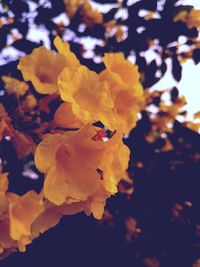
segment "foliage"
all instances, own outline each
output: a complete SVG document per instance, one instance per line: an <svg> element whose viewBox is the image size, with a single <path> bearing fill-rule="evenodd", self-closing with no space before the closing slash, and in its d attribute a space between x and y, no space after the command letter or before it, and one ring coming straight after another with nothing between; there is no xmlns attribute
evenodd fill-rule
<svg viewBox="0 0 200 267"><path fill-rule="evenodd" d="M198 179L200 155L199 140L199 113L195 114L192 122L187 120L187 113L184 109L187 99L180 95L176 87L159 91L150 88L166 74L168 60L172 61L172 73L175 80L180 82L182 75L182 62L192 58L197 65L200 61L198 32L200 25L199 12L191 6L180 5L178 0L156 1L105 1L111 4L110 10L100 14L88 0L79 1L65 0L33 1L3 0L0 12L1 59L0 134L0 153L2 170L0 176L0 251L2 259L17 249L24 251L29 244L42 233L58 224L69 236L69 241L62 241L58 248L64 253L60 259L60 267L66 254L60 246L70 246L70 242L78 243L76 252L83 256L83 261L86 266L86 251L92 249L94 260L100 249L104 255L95 266L102 266L107 259L108 265L141 266L191 266L200 255L199 246L199 208ZM49 49L32 39L30 34L32 29L43 30L48 38ZM35 255L42 255L34 246L34 242L48 242L48 235L44 234L30 245L30 251L35 249ZM79 260L68 254L69 265L80 265ZM80 211L103 220L96 222L91 218L86 219ZM17 55L14 60L11 53L5 56L7 49L13 49ZM57 239L50 230L49 237L52 243ZM11 264L13 254L1 264ZM110 247L118 253L108 255ZM149 60L147 55L150 51L155 58ZM88 238L87 246L83 248L84 238ZM164 101L165 95L170 99L169 104ZM184 44L178 41L184 36ZM63 215L75 215L61 219ZM88 42L95 44L89 49ZM86 233L92 233L93 237L88 237ZM115 197L109 197L119 191ZM78 230L81 226L84 233ZM182 46L188 47L183 51Z"/></svg>

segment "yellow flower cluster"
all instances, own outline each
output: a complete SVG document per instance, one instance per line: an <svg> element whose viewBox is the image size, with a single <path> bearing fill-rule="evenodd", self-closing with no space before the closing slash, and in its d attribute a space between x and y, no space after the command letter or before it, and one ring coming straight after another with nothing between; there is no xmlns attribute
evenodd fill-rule
<svg viewBox="0 0 200 267"><path fill-rule="evenodd" d="M62 42L60 38L56 36L54 44L58 51L56 55L51 51L43 47L33 50L32 54L21 58L18 67L22 73L25 81L31 81L38 93L45 94L59 93L61 98L65 102L60 107L56 114L56 121L59 125L62 120L67 128L79 127L84 124L89 123L93 123L99 121L103 123L109 130L113 131L121 127L123 133L128 134L131 129L135 127L138 113L143 105L143 89L139 80L140 76L137 67L133 64L125 59L122 53L110 53L105 55L103 59L106 68L99 75L86 67L81 65L79 61L74 54L70 51L69 44Z"/></svg>
<svg viewBox="0 0 200 267"><path fill-rule="evenodd" d="M126 176L130 151L123 143L123 134L127 134L136 125L138 113L143 106L143 89L140 83L138 70L136 66L125 59L122 53L110 53L105 55L103 59L106 68L98 74L82 65L76 57L70 50L69 44L62 42L61 38L55 37L54 44L58 51L57 55L43 47L38 48L33 50L32 54L22 57L19 62L18 68L22 73L25 81L31 81L36 91L41 94L48 94L47 99L39 100L38 107L49 113L48 101L59 98L62 102L54 114L54 119L48 134L41 135L42 141L35 147L35 143L24 134L14 132L11 138L20 159L32 152L35 156L35 163L38 170L45 175L43 190L38 194L32 190L21 196L8 192L8 184L7 173L0 173L0 252L3 258L17 248L23 252L27 244L31 243L39 234L56 225L63 215L70 215L82 211L88 215L92 214L97 219L101 219L103 214L106 201L110 196L118 192L118 184L121 179ZM28 89L26 84L4 76L9 94L24 95ZM6 112L2 109L1 119L5 120L5 125L1 132L2 137L5 131L11 130ZM92 125L97 122L101 122L105 128L100 128ZM112 132L110 139L106 136L107 130ZM19 146L23 140L23 152Z"/></svg>
<svg viewBox="0 0 200 267"><path fill-rule="evenodd" d="M35 157L36 166L41 172L45 173L44 187L40 194L30 191L22 196L12 193L7 192L8 184L7 173L0 174L0 249L1 257L4 257L18 248L21 251L25 251L26 245L31 243L39 234L56 225L63 215L71 215L83 211L88 215L93 214L96 219L101 219L103 214L105 204L108 197L117 192L117 184L123 176L128 166L129 156L129 149L122 143L122 137L120 132L116 133L109 141L102 141L102 129L98 129L88 123L77 131L68 131L64 133L50 134L46 135L36 148Z"/></svg>
<svg viewBox="0 0 200 267"><path fill-rule="evenodd" d="M7 192L8 188L8 173L1 173L0 176L0 259L3 258L13 252L18 248L21 252L25 251L26 245L31 243L33 239L37 237L42 232L58 223L61 217L61 211L55 210L51 203L45 201L42 194L37 194L36 192L32 191L27 192L25 195L21 196L13 193Z"/></svg>

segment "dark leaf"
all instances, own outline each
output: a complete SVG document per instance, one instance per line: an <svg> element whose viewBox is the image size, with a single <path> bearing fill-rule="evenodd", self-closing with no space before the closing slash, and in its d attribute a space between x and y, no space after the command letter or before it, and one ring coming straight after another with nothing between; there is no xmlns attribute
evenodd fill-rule
<svg viewBox="0 0 200 267"><path fill-rule="evenodd" d="M104 14L104 22L107 22L113 19L115 14L118 10L118 8L114 8L112 9L108 12Z"/></svg>
<svg viewBox="0 0 200 267"><path fill-rule="evenodd" d="M179 61L177 57L175 56L173 56L172 61L172 72L173 76L176 81L180 81L182 76L182 66L181 66Z"/></svg>
<svg viewBox="0 0 200 267"><path fill-rule="evenodd" d="M36 48L40 46L40 44L35 43L31 41L27 40L23 38L23 39L18 40L13 43L12 46L21 51L25 52L26 54L30 54L34 48Z"/></svg>
<svg viewBox="0 0 200 267"><path fill-rule="evenodd" d="M146 69L147 63L145 57L143 57L139 55L137 55L136 62L137 66L138 64L139 70L140 71L144 71L145 67Z"/></svg>
<svg viewBox="0 0 200 267"><path fill-rule="evenodd" d="M194 50L193 53L193 57L195 64L198 64L200 61L200 49L198 48Z"/></svg>
<svg viewBox="0 0 200 267"><path fill-rule="evenodd" d="M144 0L140 1L140 3L143 9L154 11L157 9L157 1L149 1Z"/></svg>
<svg viewBox="0 0 200 267"><path fill-rule="evenodd" d="M26 1L20 0L17 0L13 1L10 3L8 5L10 9L15 15L16 18L20 18L21 17L23 12L27 13L28 11L29 13L29 7L28 3L24 2Z"/></svg>
<svg viewBox="0 0 200 267"><path fill-rule="evenodd" d="M145 89L146 87L150 87L154 84L160 79L156 77L155 76L156 72L158 69L158 68L157 64L155 60L153 60L147 67L145 71L145 79L144 84L143 82Z"/></svg>
<svg viewBox="0 0 200 267"><path fill-rule="evenodd" d="M5 28L6 27L2 27L1 29L0 27L0 50L4 48L6 44L7 40L7 32Z"/></svg>
<svg viewBox="0 0 200 267"><path fill-rule="evenodd" d="M172 103L173 101L174 103L177 99L179 95L178 89L175 87L171 90L170 94Z"/></svg>
<svg viewBox="0 0 200 267"><path fill-rule="evenodd" d="M162 75L163 77L167 69L167 65L165 61L163 61L160 67L160 68Z"/></svg>

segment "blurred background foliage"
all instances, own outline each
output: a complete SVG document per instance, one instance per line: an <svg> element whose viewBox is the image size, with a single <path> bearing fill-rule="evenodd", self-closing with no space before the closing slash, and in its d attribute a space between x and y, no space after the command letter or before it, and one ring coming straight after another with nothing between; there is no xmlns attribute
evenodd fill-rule
<svg viewBox="0 0 200 267"><path fill-rule="evenodd" d="M105 52L123 52L126 57L138 65L145 92L146 103L137 126L124 140L131 150L131 158L128 172L131 179L120 182L119 189L120 193L108 201L103 220L98 222L81 214L62 219L61 223L55 228L42 235L29 246L25 254L13 254L0 263L2 267L21 266L108 266L143 267L200 266L200 214L200 201L199 186L200 160L199 113L195 113L193 121L187 121L187 111L183 108L187 101L175 87L159 91L151 90L151 87L163 77L167 70L166 60L170 59L172 63L172 73L175 80L180 82L182 75L182 63L191 58L197 65L200 60L200 42L199 37L200 13L191 6L181 5L179 0L98 1L43 0L39 1L13 0L2 0L0 4L0 100L12 122L14 128L23 133L23 136L18 134L12 142L7 138L2 139L0 146L0 155L4 170L10 173L10 190L22 194L33 188L38 192L43 182L41 175L35 169L31 152L42 126L45 133L45 124L52 120L52 116L58 105L58 99L37 94L29 82L29 91L19 96L10 92L8 76L23 81L21 74L17 69L18 60L20 56L31 53L33 49L43 45L55 50L53 40L56 35L69 42L71 48L82 64L99 73L103 68L101 59ZM102 12L97 11L95 7L101 7ZM19 149L19 144L23 146L24 152ZM30 136L33 143L30 148ZM188 90L193 90L193 84ZM148 54L154 55L149 59Z"/></svg>

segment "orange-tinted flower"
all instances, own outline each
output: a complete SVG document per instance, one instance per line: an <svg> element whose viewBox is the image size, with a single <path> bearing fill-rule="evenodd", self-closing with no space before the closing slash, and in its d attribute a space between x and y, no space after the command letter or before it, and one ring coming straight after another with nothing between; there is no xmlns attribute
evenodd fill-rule
<svg viewBox="0 0 200 267"><path fill-rule="evenodd" d="M56 36L54 43L59 53L55 55L52 51L49 50L44 47L40 47L36 49L29 55L23 56L20 60L18 65L18 69L21 70L23 77L25 81L31 81L34 86L36 91L42 94L52 94L57 92L58 88L57 84L57 80L58 76L65 67L72 67L72 66L76 67L79 63L74 54L70 51L69 46L67 43L62 42L60 38Z"/></svg>
<svg viewBox="0 0 200 267"><path fill-rule="evenodd" d="M44 233L44 232L58 224L60 220L63 215L60 208L54 205L47 200L45 200L44 205L44 209L43 211L33 223L31 229L31 237L35 239L35 238L39 236L40 233Z"/></svg>
<svg viewBox="0 0 200 267"><path fill-rule="evenodd" d="M17 246L17 242L10 237L10 236L9 217L6 214L5 216L1 216L0 221L0 259L2 259L6 257L8 255L16 250Z"/></svg>
<svg viewBox="0 0 200 267"><path fill-rule="evenodd" d="M100 218L105 204L106 198L110 196L111 193L117 192L116 186L118 182L123 175L127 166L129 158L129 152L127 147L122 143L121 138L117 135L106 142L100 140L94 141L93 138L97 133L94 127L90 125L86 125L78 131L72 131L62 134L47 135L41 143L37 147L35 155L35 162L38 169L46 174L44 185L44 194L47 199L56 205L79 203L79 202L83 204L82 209L78 205L78 210L83 209L88 215L91 211L96 218Z"/></svg>
<svg viewBox="0 0 200 267"><path fill-rule="evenodd" d="M90 196L89 196L87 200L68 204L66 203L60 206L61 210L64 215L72 215L80 212L83 211L89 216L92 213L95 218L97 219L101 219L103 215L104 209L106 203L107 197L108 199L111 195L111 193L106 191L102 183L101 185L97 191Z"/></svg>
<svg viewBox="0 0 200 267"><path fill-rule="evenodd" d="M100 75L100 80L109 82L110 93L113 100L117 118L116 122L115 129L118 129L122 124L124 133L128 133L131 129L135 127L137 120L138 112L140 111L144 101L143 96L143 89L140 83L139 78L139 74L137 66L128 61L124 58L123 54L119 53L115 54L111 53L105 55L103 59L106 68Z"/></svg>
<svg viewBox="0 0 200 267"><path fill-rule="evenodd" d="M34 86L36 91L42 94L49 94L54 93L58 90L57 83L57 78L60 73L66 64L66 60L64 56L60 54L54 55L52 51L50 51L44 47L40 47L33 50L33 52L29 55L23 56L20 60L18 65L18 69L21 70L23 77L25 81L31 81Z"/></svg>
<svg viewBox="0 0 200 267"><path fill-rule="evenodd" d="M123 90L133 88L137 85L138 85L140 76L138 71L138 67L127 60L124 57L122 53L109 53L104 55L103 61L106 67L106 71L105 69L101 74L101 78L102 80L106 80L106 78L111 86L111 90ZM135 95L143 95L142 88L140 88L136 87L135 91Z"/></svg>
<svg viewBox="0 0 200 267"><path fill-rule="evenodd" d="M44 209L43 202L41 196L37 194L37 193L33 191L30 191L25 194L26 195L20 196L13 194L9 194L8 198L9 198L9 207L10 229L10 235L13 240L21 241L21 247L23 247L23 242L26 246L26 244L31 242L31 228L33 223L38 217L42 212Z"/></svg>
<svg viewBox="0 0 200 267"><path fill-rule="evenodd" d="M127 167L128 169L128 164L130 152L127 146L124 145L122 141L122 135L119 130L109 141L103 158L101 164L100 169L103 170L103 180L104 186L107 191L112 193L116 193L118 190L117 191L117 186L119 182L122 178L127 176L126 173Z"/></svg>
<svg viewBox="0 0 200 267"><path fill-rule="evenodd" d="M63 55L65 58L66 59L65 66L66 67L70 68L71 70L75 70L80 66L80 62L79 61L75 55L75 54L71 52L70 47L68 43L64 42L57 36L54 40L54 44L59 54Z"/></svg>
<svg viewBox="0 0 200 267"><path fill-rule="evenodd" d="M100 121L110 129L112 130L116 129L112 126L116 120L113 108L113 101L110 95L106 82L100 82L98 75L94 72L83 66L81 66L76 72L70 71L70 68L65 68L58 78L59 91L62 99L67 102L71 103L72 107L72 111L77 118L84 123L88 123L92 122Z"/></svg>
<svg viewBox="0 0 200 267"><path fill-rule="evenodd" d="M97 132L91 127L87 126L77 132L67 132L63 135L57 134L47 136L37 147L35 155L35 162L38 169L47 174L44 185L44 193L45 197L55 204L58 205L64 204L67 198L70 202L85 200L93 193L97 190L101 182L98 173L96 172L97 166L103 152L103 143L96 143L90 139Z"/></svg>
<svg viewBox="0 0 200 267"><path fill-rule="evenodd" d="M0 173L0 259L5 257L15 250L16 250L17 246L17 244L10 236L9 216L8 215L8 200L6 195L8 188L8 173Z"/></svg>
<svg viewBox="0 0 200 267"><path fill-rule="evenodd" d="M79 128L84 124L79 120L75 116L72 111L72 107L71 103L65 102L63 103L62 103L56 111L54 117L54 122L56 127L71 128Z"/></svg>

